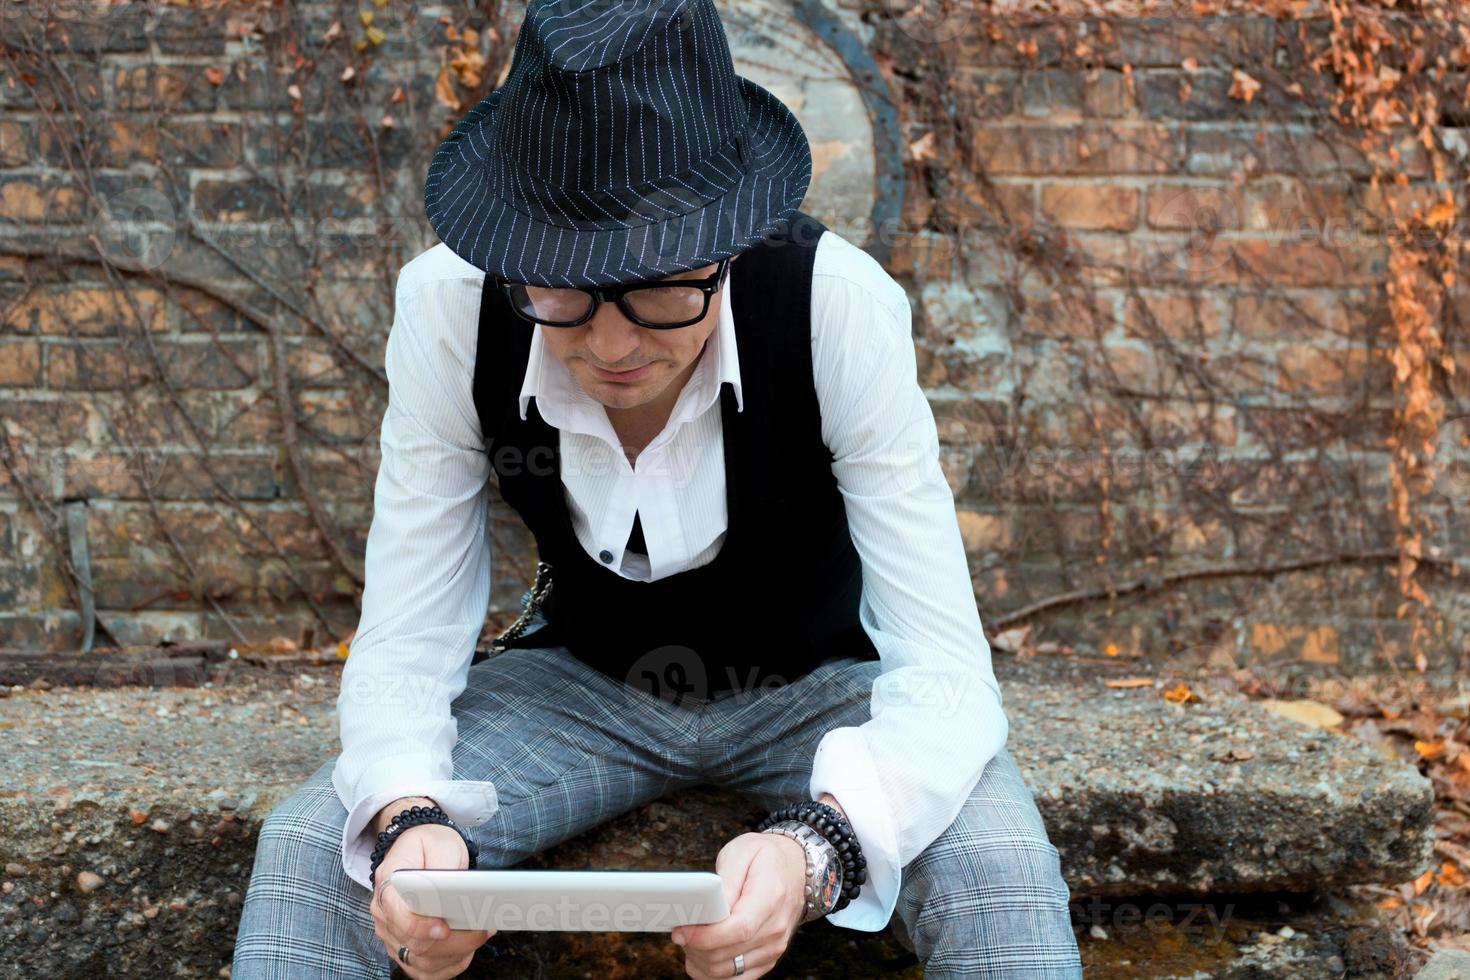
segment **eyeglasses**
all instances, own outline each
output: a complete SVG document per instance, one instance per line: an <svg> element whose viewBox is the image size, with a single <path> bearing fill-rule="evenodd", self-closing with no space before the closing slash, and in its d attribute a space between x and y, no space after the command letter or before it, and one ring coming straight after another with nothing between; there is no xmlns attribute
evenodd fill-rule
<svg viewBox="0 0 1470 980"><path fill-rule="evenodd" d="M609 286L578 288L551 288L496 279L497 284L518 316L528 321L551 327L573 327L589 321L603 301L613 301L628 319L640 326L653 329L673 329L699 322L707 313L711 297L724 280L731 259L727 257L720 260L714 273L705 278L647 280Z"/></svg>

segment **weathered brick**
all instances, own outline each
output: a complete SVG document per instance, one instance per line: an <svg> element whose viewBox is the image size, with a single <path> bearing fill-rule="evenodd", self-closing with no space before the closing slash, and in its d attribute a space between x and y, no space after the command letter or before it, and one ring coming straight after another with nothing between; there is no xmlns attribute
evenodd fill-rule
<svg viewBox="0 0 1470 980"><path fill-rule="evenodd" d="M180 166L219 168L239 167L244 159L244 123L206 121L182 121L170 119L163 122L158 128L158 152L160 158ZM110 153L118 148L109 143Z"/></svg>
<svg viewBox="0 0 1470 980"><path fill-rule="evenodd" d="M976 126L967 164L992 174L1016 174L1034 176L1053 174L1154 174L1171 172L1178 166L1182 151L1177 133L1169 127L1154 124L1126 125L1119 124L1062 126L998 124Z"/></svg>
<svg viewBox="0 0 1470 980"><path fill-rule="evenodd" d="M1032 183L978 180L959 172L950 172L937 176L942 188L940 198L935 203L935 212L955 227L1007 228L1028 226L1034 218Z"/></svg>
<svg viewBox="0 0 1470 980"><path fill-rule="evenodd" d="M0 402L0 429L8 430L31 447L93 444L101 432L101 418L89 402L75 398L6 394ZM3 348L0 348L0 374L3 374Z"/></svg>
<svg viewBox="0 0 1470 980"><path fill-rule="evenodd" d="M1277 374L1277 386L1283 390L1323 394L1351 395L1366 380L1365 374L1370 364L1367 351L1362 348L1335 349L1308 344L1292 344L1281 351Z"/></svg>
<svg viewBox="0 0 1470 980"><path fill-rule="evenodd" d="M1022 77L1012 70L1000 70L986 68L964 68L957 72L953 79L953 93L960 111L965 119L972 120L1001 118L1013 115L1017 108L1017 96Z"/></svg>
<svg viewBox="0 0 1470 980"><path fill-rule="evenodd" d="M1239 275L1248 277L1250 281L1272 283L1284 286L1331 286L1366 285L1381 282L1386 272L1387 246L1368 244L1348 244L1332 246L1314 242L1303 243L1256 239L1242 239L1230 243L1230 253ZM1226 282L1235 281L1236 268L1230 277L1220 280Z"/></svg>
<svg viewBox="0 0 1470 980"><path fill-rule="evenodd" d="M1021 111L1024 115L1052 119L1113 117L1126 115L1136 111L1134 96L1127 79L1121 71L1100 68L1089 70L1044 69L1024 73L1021 78Z"/></svg>
<svg viewBox="0 0 1470 980"><path fill-rule="evenodd" d="M897 277L928 279L950 275L955 258L955 240L953 236L927 230L919 230L894 236L893 247L888 267L891 274Z"/></svg>
<svg viewBox="0 0 1470 980"><path fill-rule="evenodd" d="M10 168L19 167L27 163L33 151L29 124L22 120L0 119L0 167Z"/></svg>
<svg viewBox="0 0 1470 980"><path fill-rule="evenodd" d="M1138 225L1139 191L1133 187L1101 183L1049 182L1041 186L1041 212L1044 217L1065 227L1098 230L1130 231Z"/></svg>
<svg viewBox="0 0 1470 980"><path fill-rule="evenodd" d="M3 327L14 332L86 337L112 337L130 333L145 325L151 332L165 329L165 305L162 294L152 287L131 284L125 293L115 288L66 284L61 286L40 288L28 293L3 310Z"/></svg>
<svg viewBox="0 0 1470 980"><path fill-rule="evenodd" d="M1291 660L1336 664L1340 658L1337 629L1328 623L1316 624L1262 622L1250 624L1251 656L1268 661Z"/></svg>
<svg viewBox="0 0 1470 980"><path fill-rule="evenodd" d="M11 5L20 9L10 16L0 15L0 22L13 37L23 37L45 50L58 53L71 52L91 54L141 52L147 49L148 10L145 5L98 2L59 2L29 11L22 5Z"/></svg>
<svg viewBox="0 0 1470 980"><path fill-rule="evenodd" d="M171 383L180 388L228 389L244 387L255 383L261 374L260 339L247 337L196 337L188 340L172 341L158 344L158 356Z"/></svg>
<svg viewBox="0 0 1470 980"><path fill-rule="evenodd" d="M33 387L41 384L41 352L39 343L31 340L0 340L0 387Z"/></svg>
<svg viewBox="0 0 1470 980"><path fill-rule="evenodd" d="M334 507L371 504L379 459L378 447L370 445L353 448L350 458L344 458L341 449L303 448L300 457L311 491L319 498ZM283 481L280 496L290 499L301 499L302 491L296 472L287 466L282 472Z"/></svg>
<svg viewBox="0 0 1470 980"><path fill-rule="evenodd" d="M1338 293L1298 290L1291 290L1280 293L1270 294L1241 292L1234 299L1232 322L1235 332L1248 338L1269 339L1298 338L1326 333L1341 336L1349 335L1353 329L1352 309Z"/></svg>
<svg viewBox="0 0 1470 980"><path fill-rule="evenodd" d="M214 453L207 462L195 453L146 450L133 456L122 452L100 452L75 455L65 460L63 477L65 495L125 499L147 499L150 494L159 499L182 500L207 499L215 495L214 474L227 492L241 499L273 499L277 496L280 462L275 454L235 454Z"/></svg>
<svg viewBox="0 0 1470 980"><path fill-rule="evenodd" d="M0 104L11 109L39 110L64 116L75 111L74 96L79 95L85 104L97 104L102 98L102 84L98 65L89 59L63 59L66 85L56 84L59 77L52 61L42 59L18 46L7 46L7 64L0 68ZM2 6L0 10L20 6L12 3Z"/></svg>
<svg viewBox="0 0 1470 980"><path fill-rule="evenodd" d="M82 634L79 615L72 610L52 609L39 612L30 612L11 615L0 614L0 648L30 652L54 650L76 650L81 642Z"/></svg>
<svg viewBox="0 0 1470 980"><path fill-rule="evenodd" d="M282 215L289 203L282 198L275 187L263 180L199 180L194 187L194 206L205 221L215 222L261 221Z"/></svg>
<svg viewBox="0 0 1470 980"><path fill-rule="evenodd" d="M1274 122L1302 121L1319 117L1328 105L1319 99L1315 86L1313 95L1301 97L1283 90L1265 78L1256 78L1261 85L1250 100L1229 96L1235 80L1231 70L1206 69L1193 72L1176 70L1152 69L1138 73L1137 88L1140 113L1146 117L1184 120L1194 122L1230 122L1238 120L1267 120ZM1306 87L1310 73L1302 73L1301 84ZM1242 67L1249 75L1251 65Z"/></svg>
<svg viewBox="0 0 1470 980"><path fill-rule="evenodd" d="M1362 196L1351 185L1321 181L1306 181L1280 177L1272 177L1250 182L1244 189L1245 227L1254 232L1267 232L1304 241L1323 236L1326 231L1346 231L1350 234L1368 233L1378 220L1356 200ZM1339 234L1328 239L1334 242L1342 240Z"/></svg>
<svg viewBox="0 0 1470 980"><path fill-rule="evenodd" d="M1115 41L1108 51L1122 62L1137 67L1177 67L1192 58L1202 66L1270 63L1276 47L1276 25L1270 17L1238 17L1234 16L1194 18L1156 16L1152 17L1119 17L1106 21Z"/></svg>
<svg viewBox="0 0 1470 980"><path fill-rule="evenodd" d="M1123 323L1126 335L1142 339L1155 338L1162 335L1175 340L1202 342L1219 334L1225 320L1223 311L1226 301L1223 295L1215 292L1196 292L1184 293L1148 291L1125 299Z"/></svg>
<svg viewBox="0 0 1470 980"><path fill-rule="evenodd" d="M1242 205L1239 192L1225 187L1194 184L1154 183L1147 188L1147 221L1150 228L1187 231L1209 236L1221 230L1239 230L1242 226Z"/></svg>
<svg viewBox="0 0 1470 980"><path fill-rule="evenodd" d="M967 553L974 555L1005 550L1010 547L1011 529L1009 520L1003 515L982 513L967 509L961 509L956 512L963 543Z"/></svg>
<svg viewBox="0 0 1470 980"><path fill-rule="evenodd" d="M226 43L238 35L239 28L227 8L194 8L166 5L158 8L149 32L161 53L187 55L223 54L226 50Z"/></svg>
<svg viewBox="0 0 1470 980"><path fill-rule="evenodd" d="M49 223L72 222L82 219L85 213L84 197L78 188L68 183L61 183L49 176L34 177L12 177L0 178L0 213L13 221L29 223Z"/></svg>
<svg viewBox="0 0 1470 980"><path fill-rule="evenodd" d="M1154 393L1169 392L1177 383L1177 369L1168 354L1150 347L1130 344L1108 344L1102 349L1108 368L1100 372L1099 383L1106 387L1117 385L1127 390Z"/></svg>
<svg viewBox="0 0 1470 980"><path fill-rule="evenodd" d="M152 368L141 355L123 342L108 340L91 342L71 341L49 343L47 353L47 386L60 389L123 389L144 383L153 377Z"/></svg>
<svg viewBox="0 0 1470 980"><path fill-rule="evenodd" d="M1061 291L1051 293L1025 296L1025 306L1018 312L1017 320L1023 332L1054 338L1095 338L1106 332L1112 324L1112 305L1099 301L1098 297L1077 291Z"/></svg>
<svg viewBox="0 0 1470 980"><path fill-rule="evenodd" d="M307 390L296 393L298 425L306 432L326 443L355 443L372 438L378 430L382 415L364 412L356 399L349 394Z"/></svg>
<svg viewBox="0 0 1470 980"><path fill-rule="evenodd" d="M110 74L110 109L156 112L197 112L213 110L219 101L219 91L199 66L149 63L115 67Z"/></svg>

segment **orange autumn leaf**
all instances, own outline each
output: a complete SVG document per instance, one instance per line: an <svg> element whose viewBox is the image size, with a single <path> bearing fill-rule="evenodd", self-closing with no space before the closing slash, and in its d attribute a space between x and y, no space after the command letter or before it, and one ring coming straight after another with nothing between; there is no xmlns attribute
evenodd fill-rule
<svg viewBox="0 0 1470 980"><path fill-rule="evenodd" d="M1432 741L1416 740L1413 743L1416 750L1422 758L1428 759L1432 759L1436 758L1443 753L1444 747L1444 739L1440 738Z"/></svg>
<svg viewBox="0 0 1470 980"><path fill-rule="evenodd" d="M1104 680L1104 684L1111 688L1133 688L1153 685L1153 679L1145 677L1131 677L1127 678L1110 679Z"/></svg>
<svg viewBox="0 0 1470 980"><path fill-rule="evenodd" d="M1119 649L1117 645L1113 643L1107 643L1104 648L1103 651L1106 656L1115 657L1119 655Z"/></svg>
<svg viewBox="0 0 1470 980"><path fill-rule="evenodd" d="M1415 896L1422 895L1432 882L1435 874L1435 869L1430 869L1413 881L1413 892Z"/></svg>
<svg viewBox="0 0 1470 980"><path fill-rule="evenodd" d="M1172 688L1162 693L1163 697L1172 702L1179 703L1197 702L1202 699L1191 691L1184 682L1180 681Z"/></svg>
<svg viewBox="0 0 1470 980"><path fill-rule="evenodd" d="M1467 883L1467 877L1455 862L1445 861L1436 875L1436 879L1443 885L1450 887L1459 887Z"/></svg>
<svg viewBox="0 0 1470 980"><path fill-rule="evenodd" d="M1230 98L1241 100L1250 103L1261 86L1259 82L1242 70L1235 68L1232 73L1232 83L1228 92Z"/></svg>

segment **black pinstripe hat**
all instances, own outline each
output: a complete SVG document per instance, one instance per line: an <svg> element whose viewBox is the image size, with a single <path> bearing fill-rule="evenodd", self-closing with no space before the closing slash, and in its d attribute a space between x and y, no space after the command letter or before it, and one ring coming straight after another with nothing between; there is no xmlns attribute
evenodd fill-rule
<svg viewBox="0 0 1470 980"><path fill-rule="evenodd" d="M445 244L472 265L508 279L545 286L608 285L698 268L744 250L791 219L803 200L812 175L809 141L794 114L769 91L736 74L725 33L713 0L531 0L504 84L472 108L455 126L433 157L424 186L427 220Z"/></svg>

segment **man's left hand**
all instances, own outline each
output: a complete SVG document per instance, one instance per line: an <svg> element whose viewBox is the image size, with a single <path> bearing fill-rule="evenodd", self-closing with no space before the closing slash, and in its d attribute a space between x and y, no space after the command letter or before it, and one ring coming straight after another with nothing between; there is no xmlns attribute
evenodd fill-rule
<svg viewBox="0 0 1470 980"><path fill-rule="evenodd" d="M672 939L684 938L686 973L696 980L726 980L734 975L734 956L743 953L745 970L741 977L756 978L768 973L785 951L805 912L806 857L802 844L782 834L751 832L738 836L724 846L717 857L716 870L722 880L730 914L718 923L677 926L672 932Z"/></svg>

